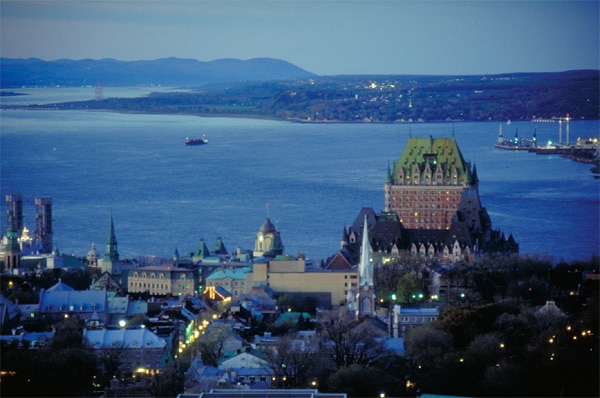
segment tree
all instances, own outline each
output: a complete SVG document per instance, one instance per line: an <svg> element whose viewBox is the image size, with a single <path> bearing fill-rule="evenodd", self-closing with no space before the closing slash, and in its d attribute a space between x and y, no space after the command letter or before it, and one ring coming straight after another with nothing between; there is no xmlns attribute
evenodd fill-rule
<svg viewBox="0 0 600 398"><path fill-rule="evenodd" d="M2 350L2 370L10 370L15 372L13 377L2 378L2 396L49 396L56 397L87 396L91 395L92 383L97 372L97 359L92 349L85 347L82 343L82 334L78 322L72 319L68 319L56 325L56 332L49 344L39 350L19 349Z"/></svg>
<svg viewBox="0 0 600 398"><path fill-rule="evenodd" d="M279 387L294 388L299 388L306 387L310 372L315 368L318 361L315 361L316 352L311 346L303 344L303 342L294 340L290 337L281 337L270 351L267 352L267 359L272 375L275 379L275 385Z"/></svg>
<svg viewBox="0 0 600 398"><path fill-rule="evenodd" d="M446 380L449 373L460 362L455 357L455 352L452 336L442 331L433 328L429 326L425 326L409 330L405 342L406 346L405 350L411 364L411 376L418 385L427 386L427 392L438 393L449 393Z"/></svg>
<svg viewBox="0 0 600 398"><path fill-rule="evenodd" d="M174 397L181 393L184 389L184 375L180 369L173 367L168 367L159 374L153 376L152 382L150 386L149 391L153 396L158 398L167 397Z"/></svg>
<svg viewBox="0 0 600 398"><path fill-rule="evenodd" d="M415 276L411 273L406 273L399 278L396 289L397 296L401 301L402 303L406 303L414 301L414 296L422 292L422 288L419 282Z"/></svg>
<svg viewBox="0 0 600 398"><path fill-rule="evenodd" d="M333 391L346 393L350 397L373 397L378 396L382 393L392 390L397 383L396 379L374 367L364 366L354 364L347 367L340 368L329 377L329 389Z"/></svg>
<svg viewBox="0 0 600 398"><path fill-rule="evenodd" d="M229 325L222 323L211 323L199 340L198 347L203 363L210 366L217 367L219 358L223 355L224 346L225 342L229 336Z"/></svg>
<svg viewBox="0 0 600 398"><path fill-rule="evenodd" d="M319 343L320 350L330 358L337 369L355 364L366 366L370 365L386 354L383 340L379 339L384 333L369 324L362 319L357 320L347 312L330 312L324 316L319 325L321 332L321 339Z"/></svg>

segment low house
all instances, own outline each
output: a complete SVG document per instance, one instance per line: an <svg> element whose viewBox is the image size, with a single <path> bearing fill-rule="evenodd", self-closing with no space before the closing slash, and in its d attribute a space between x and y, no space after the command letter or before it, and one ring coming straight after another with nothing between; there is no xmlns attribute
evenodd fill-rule
<svg viewBox="0 0 600 398"><path fill-rule="evenodd" d="M58 283L46 290L42 289L40 292L39 311L40 316L56 320L68 316L73 316L87 320L96 312L102 322L108 322L109 309L106 290L90 290L78 291L59 281Z"/></svg>
<svg viewBox="0 0 600 398"><path fill-rule="evenodd" d="M439 316L439 307L436 306L432 307L407 307L398 305L394 305L391 322L391 331L392 337L405 337L408 330L421 326L436 320Z"/></svg>
<svg viewBox="0 0 600 398"><path fill-rule="evenodd" d="M218 369L228 370L236 377L236 381L240 383L250 383L250 384L258 382L269 383L271 374L268 361L267 362L265 353L261 351L252 349L248 348L238 350L233 356L221 360L218 365Z"/></svg>
<svg viewBox="0 0 600 398"><path fill-rule="evenodd" d="M14 330L12 335L0 335L0 340L4 346L4 344L17 344L20 348L31 349L38 349L43 347L54 337L54 332L26 332L20 328L20 330Z"/></svg>
<svg viewBox="0 0 600 398"><path fill-rule="evenodd" d="M206 279L206 287L208 288L220 286L228 291L232 295L232 299L236 301L243 295L248 293L252 289L251 279L248 274L253 270L249 267L237 267L231 268L222 268L215 271L209 276Z"/></svg>
<svg viewBox="0 0 600 398"><path fill-rule="evenodd" d="M140 369L149 370L155 370L163 368L168 364L173 362L172 355L170 346L165 339L159 337L151 331L144 327L136 328L104 328L84 329L83 334L84 341L95 350L98 356L106 355L110 352L117 353L120 361L120 370L123 372L129 372L133 373Z"/></svg>

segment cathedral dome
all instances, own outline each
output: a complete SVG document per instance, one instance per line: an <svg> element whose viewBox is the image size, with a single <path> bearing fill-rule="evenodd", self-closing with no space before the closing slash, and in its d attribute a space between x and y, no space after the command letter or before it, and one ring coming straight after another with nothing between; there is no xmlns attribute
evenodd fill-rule
<svg viewBox="0 0 600 398"><path fill-rule="evenodd" d="M95 249L95 245L93 242L90 250L87 254L87 260L88 264L97 262L98 257L97 253Z"/></svg>
<svg viewBox="0 0 600 398"><path fill-rule="evenodd" d="M267 218L264 223L261 227L260 232L264 234L272 233L276 232L276 230L275 226L271 223L270 218Z"/></svg>

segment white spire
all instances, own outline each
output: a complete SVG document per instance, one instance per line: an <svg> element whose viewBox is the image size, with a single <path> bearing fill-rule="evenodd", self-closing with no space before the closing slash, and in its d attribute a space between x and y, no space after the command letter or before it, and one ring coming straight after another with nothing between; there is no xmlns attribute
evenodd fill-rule
<svg viewBox="0 0 600 398"><path fill-rule="evenodd" d="M362 286L366 285L373 286L373 269L371 259L371 250L369 241L367 217L366 213L364 217L363 238L362 236L361 254L359 268L359 285Z"/></svg>

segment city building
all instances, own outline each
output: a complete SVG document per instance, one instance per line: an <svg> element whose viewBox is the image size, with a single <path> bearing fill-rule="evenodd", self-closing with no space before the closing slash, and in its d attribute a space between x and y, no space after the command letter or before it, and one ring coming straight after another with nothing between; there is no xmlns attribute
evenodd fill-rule
<svg viewBox="0 0 600 398"><path fill-rule="evenodd" d="M89 290L79 291L63 283L59 279L59 282L46 290L42 289L40 293L38 312L38 316L52 320L58 320L67 317L75 317L86 320L96 316L102 323L106 323L109 318L109 306L106 290Z"/></svg>
<svg viewBox="0 0 600 398"><path fill-rule="evenodd" d="M252 267L224 267L213 272L210 276L206 278L206 288L211 288L221 286L227 290L232 295L232 299L234 302L240 299L242 295L248 294L252 287Z"/></svg>
<svg viewBox="0 0 600 398"><path fill-rule="evenodd" d="M130 269L127 283L129 293L147 293L151 295L156 295L165 296L169 295L176 296L194 295L198 294L199 282L198 267L189 268L179 267L173 264L166 264L164 265L154 265L143 267Z"/></svg>
<svg viewBox="0 0 600 398"><path fill-rule="evenodd" d="M41 253L51 253L53 249L52 211L52 199L48 197L35 198L36 214L36 218L35 241L39 242L41 246Z"/></svg>
<svg viewBox="0 0 600 398"><path fill-rule="evenodd" d="M108 352L114 352L118 355L119 361L119 371L124 372L134 373L148 370L154 372L163 368L169 363L173 361L171 347L166 340L157 336L156 334L144 327L130 328L103 328L85 328L83 332L83 338L96 353L100 357L106 357Z"/></svg>
<svg viewBox="0 0 600 398"><path fill-rule="evenodd" d="M6 196L6 214L7 226L8 224L8 220L12 217L15 223L16 230L19 237L24 227L23 206L23 196L20 194L11 194Z"/></svg>
<svg viewBox="0 0 600 398"><path fill-rule="evenodd" d="M137 264L127 260L121 260L118 251L118 244L115 232L113 217L112 212L110 216L109 226L106 243L106 250L103 258L99 259L97 257L97 253L95 253L95 246L93 245L86 259L88 266L95 266L96 263L102 273L107 272L122 286L128 286L128 271L137 267Z"/></svg>
<svg viewBox="0 0 600 398"><path fill-rule="evenodd" d="M442 256L445 249L447 253L460 251L460 256L454 256L453 260L466 259L470 256L485 252L518 253L518 246L512 237L506 240L501 232L493 230L491 220L486 209L482 206L478 192L479 182L476 166L465 160L454 138L409 138L400 157L387 172L384 187L385 208L383 213L395 213L402 228L402 240L398 242L400 247L415 252Z"/></svg>
<svg viewBox="0 0 600 398"><path fill-rule="evenodd" d="M6 202L6 214L7 230L1 245L1 257L4 262L4 271L17 274L20 272L22 257L34 254L39 255L50 255L53 251L52 244L52 202L51 198L35 198L36 212L36 227L33 238L29 236L29 230L25 225L23 211L23 197L19 194L11 194L5 196Z"/></svg>
<svg viewBox="0 0 600 398"><path fill-rule="evenodd" d="M268 217L267 218L259 230L255 240L254 257L262 257L260 256L272 257L283 254L284 247L281 240L280 234L272 223Z"/></svg>
<svg viewBox="0 0 600 398"><path fill-rule="evenodd" d="M243 295L249 295L253 290L261 288L271 290L276 294L291 294L300 297L312 296L317 299L320 305L326 307L345 304L349 289L358 284L358 272L357 267L352 267L346 261L332 262L324 268L307 265L305 261L301 256L297 258L288 254L283 254L283 245L280 234L268 217L256 235L254 258L251 263L240 262L239 266L232 262L216 270L206 280L207 287L211 289L219 288L224 289L231 295L232 299L241 299Z"/></svg>
<svg viewBox="0 0 600 398"><path fill-rule="evenodd" d="M394 305L392 309L391 326L391 335L394 337L404 338L409 330L414 328L423 326L434 321L439 317L440 311L438 306L420 307L410 307L398 305Z"/></svg>

